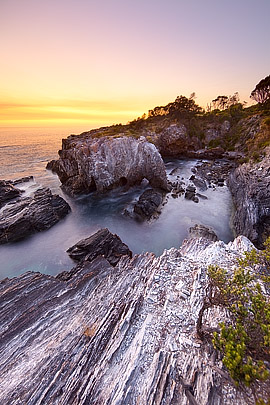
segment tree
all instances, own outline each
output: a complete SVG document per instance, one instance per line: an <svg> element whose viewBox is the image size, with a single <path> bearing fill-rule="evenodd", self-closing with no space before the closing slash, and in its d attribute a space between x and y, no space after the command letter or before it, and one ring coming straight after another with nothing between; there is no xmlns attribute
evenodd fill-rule
<svg viewBox="0 0 270 405"><path fill-rule="evenodd" d="M270 101L270 75L269 75L263 79L257 84L255 88L251 93L250 98L251 98L258 102L256 103L262 104L269 103Z"/></svg>

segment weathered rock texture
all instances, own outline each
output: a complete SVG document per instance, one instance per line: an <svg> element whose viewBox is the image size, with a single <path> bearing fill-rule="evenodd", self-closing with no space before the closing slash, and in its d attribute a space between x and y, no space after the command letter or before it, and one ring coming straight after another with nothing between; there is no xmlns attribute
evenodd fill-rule
<svg viewBox="0 0 270 405"><path fill-rule="evenodd" d="M152 219L154 215L158 215L158 211L163 201L164 194L161 190L155 189L148 189L143 192L143 193L134 207L134 212L138 220L142 221L148 219L146 220Z"/></svg>
<svg viewBox="0 0 270 405"><path fill-rule="evenodd" d="M204 298L207 283L206 268L208 264L217 263L226 267L233 264L239 253L250 248L250 243L244 237L240 237L226 246L223 242L212 242L203 238L188 240L181 249L170 249L158 257L148 253L129 258L124 256L114 268L105 258L99 257L92 262L84 262L74 276L66 282L51 276L28 272L17 278L3 280L0 284L1 345L0 350L0 403L7 405L25 404L29 405L54 404L60 405L113 404L133 405L190 404L246 404L250 401L237 392L220 370L221 362L217 360L211 348L197 339L195 331L196 320ZM225 315L214 308L206 314L204 322L215 326Z"/></svg>
<svg viewBox="0 0 270 405"><path fill-rule="evenodd" d="M71 258L76 261L91 261L96 257L101 255L105 257L112 266L115 266L123 255L127 255L132 258L132 253L126 244L124 244L118 236L113 234L106 228L98 231L94 234L89 237L78 242L73 246L67 250L68 253Z"/></svg>
<svg viewBox="0 0 270 405"><path fill-rule="evenodd" d="M12 184L11 182L3 180L0 180L0 208L2 207L8 202L15 198L20 196L21 195L21 191Z"/></svg>
<svg viewBox="0 0 270 405"><path fill-rule="evenodd" d="M270 161L268 154L260 163L249 163L241 165L234 171L232 173L229 179L229 187L231 191L234 203L236 208L233 220L235 230L238 235L242 234L248 237L257 247L262 248L265 240L270 234Z"/></svg>
<svg viewBox="0 0 270 405"><path fill-rule="evenodd" d="M59 160L50 162L47 167L57 173L65 191L71 194L75 194L84 193L96 190L100 192L106 191L119 186L124 186L129 187L135 184L139 184L145 177L153 187L158 187L167 190L168 187L164 163L156 147L142 138L138 140L131 137L121 137L117 138L111 137L92 138L91 133L75 136L71 136L62 142L62 149L59 153Z"/></svg>
<svg viewBox="0 0 270 405"><path fill-rule="evenodd" d="M32 197L23 198L3 209L0 214L0 244L20 240L36 232L48 229L58 222L62 218L66 216L70 210L70 207L64 199L57 195L52 195L51 190L42 188L36 191Z"/></svg>
<svg viewBox="0 0 270 405"><path fill-rule="evenodd" d="M200 224L195 224L194 226L189 229L189 237L192 238L201 238L199 237L205 238L214 242L218 240L218 238L216 234L213 229L207 226Z"/></svg>

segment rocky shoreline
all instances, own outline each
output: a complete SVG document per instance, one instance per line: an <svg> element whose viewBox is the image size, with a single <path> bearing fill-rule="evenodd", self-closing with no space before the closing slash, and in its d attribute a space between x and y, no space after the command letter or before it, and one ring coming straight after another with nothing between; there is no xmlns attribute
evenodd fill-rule
<svg viewBox="0 0 270 405"><path fill-rule="evenodd" d="M243 392L238 392L222 368L222 364L209 345L201 341L196 334L196 320L204 299L207 282L206 269L209 264L219 264L226 268L231 266L243 251L251 249L252 245L246 238L240 237L227 245L207 239L207 229L203 236L187 240L180 249L173 248L156 257L150 253L133 256L122 256L114 267L102 256L95 257L92 261L82 259L68 279L65 274L56 277L29 272L17 278L3 280L0 284L1 340L0 359L1 377L0 402L9 405L25 403L32 405L48 403L80 405L87 403L136 404L218 404L250 404ZM205 324L217 325L224 316L223 311L213 309L205 314Z"/></svg>
<svg viewBox="0 0 270 405"><path fill-rule="evenodd" d="M7 181L0 181L0 203L2 206L0 213L0 244L17 241L23 239L32 234L49 229L70 212L71 208L63 198L58 195L53 195L48 188L40 188L34 192L32 196L27 197L23 197L23 192L14 185L34 179L32 177L17 180L13 182Z"/></svg>
<svg viewBox="0 0 270 405"><path fill-rule="evenodd" d="M187 150L185 129L172 125L155 138L155 145L144 137L137 139L120 136L94 138L94 131L65 139L58 160L50 162L47 167L58 174L64 191L73 196L94 191L101 194L118 187L124 189L147 182L133 208L132 215L134 219L151 221L159 215L167 199L182 197L197 204L207 198L204 194L208 188L229 187L235 204L234 223L237 239L227 244L218 240L216 233L202 224L197 224L190 229L189 236L178 249L171 248L158 257L151 253L133 254L127 245L107 229L102 229L70 247L67 252L77 264L69 271L63 271L55 277L30 271L18 277L4 279L0 283L1 346L0 351L0 403L11 405L57 404L61 405L109 404L175 405L180 403L184 405L232 404L247 405L254 403L251 390L239 391L232 382L212 345L200 339L196 332L196 324L208 287L207 267L212 264L231 269L242 254L255 246L262 249L265 238L270 235L270 175L269 152L258 163L238 164L239 153L229 154L221 148L201 149L201 142L193 140L193 149ZM31 197L23 197L22 191L16 186L23 179L13 182L0 180L0 243L12 242L51 227L70 212L70 208L64 199L45 188L37 190ZM176 144L186 157L198 157L188 181L183 181L181 173L174 169L170 174L174 181L168 180L161 153L174 155ZM205 310L204 325L216 329L221 320L225 320L228 314L219 308ZM214 134L210 131L207 136L211 139Z"/></svg>

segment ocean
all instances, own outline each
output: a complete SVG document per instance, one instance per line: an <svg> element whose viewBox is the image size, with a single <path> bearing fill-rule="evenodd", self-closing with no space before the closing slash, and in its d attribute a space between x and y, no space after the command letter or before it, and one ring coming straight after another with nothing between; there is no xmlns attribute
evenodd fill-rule
<svg viewBox="0 0 270 405"><path fill-rule="evenodd" d="M183 196L178 198L170 198L164 207L159 218L151 223L139 223L122 214L139 196L142 191L136 187L126 192L120 189L112 191L104 196L100 196L95 193L85 196L81 196L73 199L62 193L58 177L46 169L46 165L49 160L57 158L57 153L61 146L61 140L72 133L79 133L86 129L71 132L68 128L0 128L0 179L12 180L30 175L34 175L34 180L21 186L28 195L41 186L47 187L67 200L73 210L68 216L50 229L32 236L21 241L0 246L0 279L17 276L26 271L37 271L43 273L55 275L62 271L71 269L75 264L69 257L66 252L68 248L80 240L91 235L99 229L106 227L113 233L115 233L127 244L134 254L149 251L159 255L166 249L173 247L179 247L188 234L188 228L198 223L210 226L214 229L220 239L226 242L232 240L233 236L230 224L230 220L233 207L230 193L227 187L219 187L215 189L209 189L203 193L207 196L208 200L201 200L197 205L192 201L185 200ZM196 161L172 159L166 161L167 176L174 181L174 175L170 174L175 168L187 184Z"/></svg>

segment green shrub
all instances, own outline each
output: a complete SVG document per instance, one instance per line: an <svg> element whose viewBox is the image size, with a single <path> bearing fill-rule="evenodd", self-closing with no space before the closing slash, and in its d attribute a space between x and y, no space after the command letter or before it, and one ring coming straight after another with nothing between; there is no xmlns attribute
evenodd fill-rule
<svg viewBox="0 0 270 405"><path fill-rule="evenodd" d="M244 258L239 260L237 268L231 272L216 266L209 266L208 270L209 280L209 290L203 308L206 309L210 307L219 306L224 308L229 312L230 316L227 321L220 323L218 332L213 332L212 341L214 346L221 354L224 365L237 386L241 383L247 386L254 386L255 382L268 380L269 372L266 362L270 362L270 297L263 291L269 291L270 281L270 237L265 241L265 250L261 251L253 250L245 254ZM201 326L202 314L200 314L199 326Z"/></svg>

